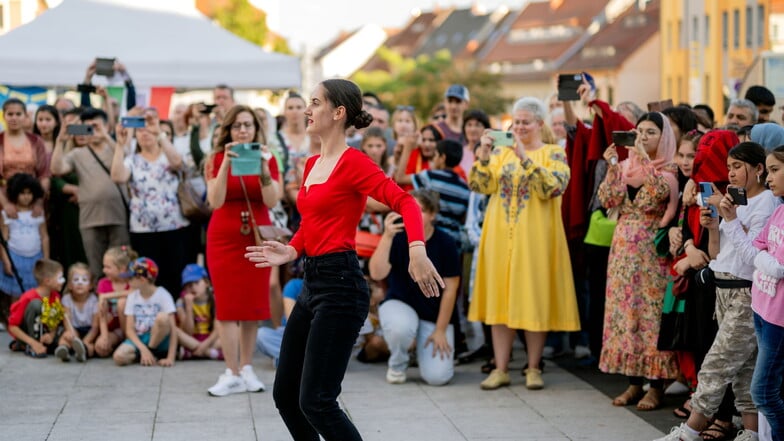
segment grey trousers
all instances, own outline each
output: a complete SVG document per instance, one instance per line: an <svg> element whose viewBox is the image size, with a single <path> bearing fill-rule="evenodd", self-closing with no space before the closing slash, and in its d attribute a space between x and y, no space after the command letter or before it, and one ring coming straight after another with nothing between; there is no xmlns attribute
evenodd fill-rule
<svg viewBox="0 0 784 441"><path fill-rule="evenodd" d="M130 245L130 238L127 225L111 225L81 228L80 229L83 245L90 269L93 276L97 278L102 275L103 260L103 256L107 250L111 247L126 245Z"/></svg>

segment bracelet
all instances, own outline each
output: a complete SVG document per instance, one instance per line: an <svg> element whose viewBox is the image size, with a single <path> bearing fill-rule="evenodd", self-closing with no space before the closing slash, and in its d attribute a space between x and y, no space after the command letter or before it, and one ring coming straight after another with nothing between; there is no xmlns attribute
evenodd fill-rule
<svg viewBox="0 0 784 441"><path fill-rule="evenodd" d="M416 242L411 242L409 245L409 249L420 246L424 247L425 245L425 243L421 241L414 241Z"/></svg>
<svg viewBox="0 0 784 441"><path fill-rule="evenodd" d="M270 175L262 173L260 176L260 179L263 187L265 187L271 185L273 181Z"/></svg>

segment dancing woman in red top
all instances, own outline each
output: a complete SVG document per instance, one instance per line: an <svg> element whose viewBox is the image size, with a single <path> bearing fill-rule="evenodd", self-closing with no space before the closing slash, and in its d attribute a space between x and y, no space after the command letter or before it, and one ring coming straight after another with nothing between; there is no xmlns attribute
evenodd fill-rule
<svg viewBox="0 0 784 441"><path fill-rule="evenodd" d="M330 78L317 86L306 109L309 135L322 138L321 154L310 158L305 167L302 187L297 198L297 206L302 216L301 227L287 246L271 240L260 247L248 247L246 257L258 267L281 265L305 254L305 274L304 287L288 320L283 339L273 393L276 406L295 441L317 441L320 435L327 441L361 440L361 436L336 401L355 340L368 312L369 290L356 258L354 236L368 196L387 205L403 216L410 251L409 271L427 297L438 296L444 284L425 252L423 223L419 206L413 197L403 191L365 154L346 145L345 131L347 127L365 128L373 118L362 109L361 91L353 82Z"/></svg>

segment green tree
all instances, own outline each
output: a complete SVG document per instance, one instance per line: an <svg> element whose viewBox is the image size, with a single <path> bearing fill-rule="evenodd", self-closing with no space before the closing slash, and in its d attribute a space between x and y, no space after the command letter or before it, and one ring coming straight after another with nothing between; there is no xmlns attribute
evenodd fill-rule
<svg viewBox="0 0 784 441"><path fill-rule="evenodd" d="M384 60L389 67L388 71L379 70L370 72L360 71L354 74L353 79L364 90L372 91L393 108L397 105L411 105L415 107L418 117L423 120L427 120L431 109L438 103L443 101L443 93L450 84L458 83L467 86L471 95L470 108L480 108L491 115L504 113L512 101L501 94L501 76L467 64L454 63L448 50L439 51L432 56L423 55L415 58L407 58L388 48L380 47L377 54Z"/></svg>
<svg viewBox="0 0 784 441"><path fill-rule="evenodd" d="M266 22L266 13L256 8L250 4L248 0L225 0L216 10L211 19L215 20L221 27L250 42L262 47L271 47L273 51L290 54L291 52L285 39L270 32Z"/></svg>

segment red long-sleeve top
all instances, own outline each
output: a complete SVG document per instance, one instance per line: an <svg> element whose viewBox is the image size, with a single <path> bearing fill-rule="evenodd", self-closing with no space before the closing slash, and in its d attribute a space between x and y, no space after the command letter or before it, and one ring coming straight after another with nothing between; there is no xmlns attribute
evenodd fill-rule
<svg viewBox="0 0 784 441"><path fill-rule="evenodd" d="M356 149L348 148L339 159L326 182L305 187L304 183L320 154L309 158L306 164L303 176L303 184L297 196L297 207L301 216L300 227L290 242L299 255L316 256L338 252L355 250L355 236L360 219L364 211L368 195L388 206L394 211L402 215L406 232L410 242L424 241L424 228L419 206L414 198L405 192L376 165L368 155Z"/></svg>

